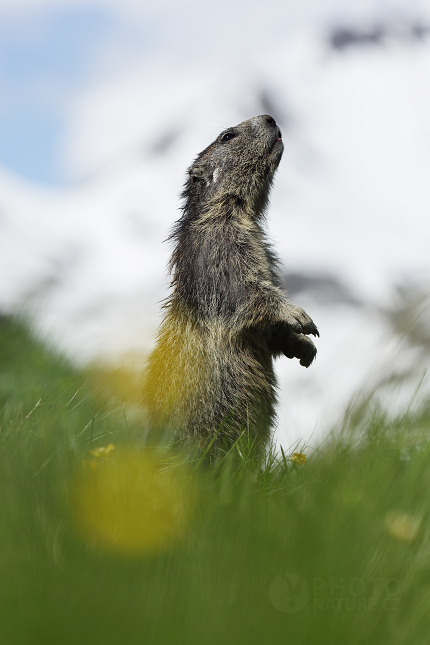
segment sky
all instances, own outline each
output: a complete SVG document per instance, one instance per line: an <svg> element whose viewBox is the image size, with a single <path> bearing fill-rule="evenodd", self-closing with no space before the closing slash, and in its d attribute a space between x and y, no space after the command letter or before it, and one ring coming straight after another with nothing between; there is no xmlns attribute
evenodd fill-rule
<svg viewBox="0 0 430 645"><path fill-rule="evenodd" d="M68 97L89 79L91 62L102 42L112 34L115 28L113 17L109 12L99 7L65 7L43 8L7 15L0 22L0 84L2 89L0 103L0 163L16 174L46 184L60 184L65 180L59 162L61 138L65 128L65 110Z"/></svg>
<svg viewBox="0 0 430 645"><path fill-rule="evenodd" d="M217 69L228 77L231 62L242 62L244 67L263 52L267 43L286 38L305 25L317 25L323 31L328 25L356 20L366 21L370 17L392 15L423 15L426 3L418 0L306 0L302 2L270 0L264 4L255 0L220 1L216 4L195 0L150 2L130 0L97 0L82 2L75 0L3 0L0 9L0 164L9 171L19 176L44 185L60 187L68 183L68 175L63 152L63 144L68 132L70 116L70 103L90 86L102 83L108 78L125 74L132 67L141 64L155 68L159 65L177 65L179 75L198 69L205 75L208 68Z"/></svg>

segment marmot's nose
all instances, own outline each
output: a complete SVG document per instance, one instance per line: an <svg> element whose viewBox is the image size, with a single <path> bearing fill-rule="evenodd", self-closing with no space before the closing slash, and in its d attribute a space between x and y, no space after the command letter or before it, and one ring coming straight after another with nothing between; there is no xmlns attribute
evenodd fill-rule
<svg viewBox="0 0 430 645"><path fill-rule="evenodd" d="M279 139L282 139L282 135L281 131L277 125L276 121L275 120L272 116L268 115L264 115L262 118L264 119L265 123L266 123L272 128L276 128L277 130L277 135Z"/></svg>
<svg viewBox="0 0 430 645"><path fill-rule="evenodd" d="M275 119L269 115L267 115L264 117L267 123L272 126L276 127L277 125Z"/></svg>

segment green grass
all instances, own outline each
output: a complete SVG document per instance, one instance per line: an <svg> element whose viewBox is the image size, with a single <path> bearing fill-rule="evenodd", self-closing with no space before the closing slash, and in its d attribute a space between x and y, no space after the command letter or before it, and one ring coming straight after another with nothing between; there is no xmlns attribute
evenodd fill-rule
<svg viewBox="0 0 430 645"><path fill-rule="evenodd" d="M106 395L110 374L78 373L62 358L48 352L17 323L2 321L0 333L0 643L92 643L216 644L221 643L340 643L427 644L430 631L430 448L428 444L430 408L392 420L367 408L360 418L351 416L341 439L330 439L301 466L289 460L288 450L280 458L270 455L265 463L252 455L245 437L211 467L193 455L161 456L159 478L173 472L175 477L158 497L157 507L149 508L143 497L159 485L148 475L146 483L134 484L129 450L144 460L144 426L134 408ZM99 513L97 505L106 504L110 513L117 513L126 535L142 535L141 515L161 527L159 549L123 554L121 544L107 548L89 532L78 528L80 512ZM96 476L101 486L114 471L119 492L111 507L103 496L90 507L82 481L91 486ZM116 448L107 456L94 456L90 451L113 443ZM177 503L185 505L182 520L172 510ZM166 546L161 538L166 525L170 538ZM129 491L131 508L120 498ZM81 506L72 505L77 494Z"/></svg>

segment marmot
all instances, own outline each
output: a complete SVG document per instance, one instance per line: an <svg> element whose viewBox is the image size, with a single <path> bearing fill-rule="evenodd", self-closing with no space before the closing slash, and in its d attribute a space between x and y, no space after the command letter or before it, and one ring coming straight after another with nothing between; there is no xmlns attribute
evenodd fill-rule
<svg viewBox="0 0 430 645"><path fill-rule="evenodd" d="M190 168L183 192L183 213L169 237L175 244L169 267L172 277L172 293L164 304L165 316L159 331L157 345L148 359L143 388L143 404L148 414L150 426L167 428L183 440L198 439L204 446L216 435L216 445L231 446L244 430L261 447L267 442L275 419L276 387L273 359L283 353L289 358L298 357L302 366L309 367L316 354L316 347L306 334L319 335L317 328L305 311L288 301L282 288L278 270L278 260L266 238L262 225L273 177L284 151L281 132L272 116L262 114L225 130L198 156Z"/></svg>

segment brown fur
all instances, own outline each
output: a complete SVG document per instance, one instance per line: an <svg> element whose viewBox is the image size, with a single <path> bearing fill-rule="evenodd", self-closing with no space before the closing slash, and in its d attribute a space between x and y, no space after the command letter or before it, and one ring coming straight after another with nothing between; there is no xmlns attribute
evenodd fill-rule
<svg viewBox="0 0 430 645"><path fill-rule="evenodd" d="M145 376L143 400L151 426L168 428L184 440L195 438L204 444L218 432L217 441L230 446L244 430L262 445L268 440L275 418L276 388L273 358L283 353L290 358L296 357L308 368L316 354L316 348L306 334L319 335L316 326L304 311L287 300L278 276L278 261L266 239L262 224L273 176L284 151L280 131L272 117L264 115L253 118L225 131L199 155L190 170L183 194L183 214L170 235L175 244L170 264L173 291L165 305L166 313L159 332L157 344L149 359Z"/></svg>

